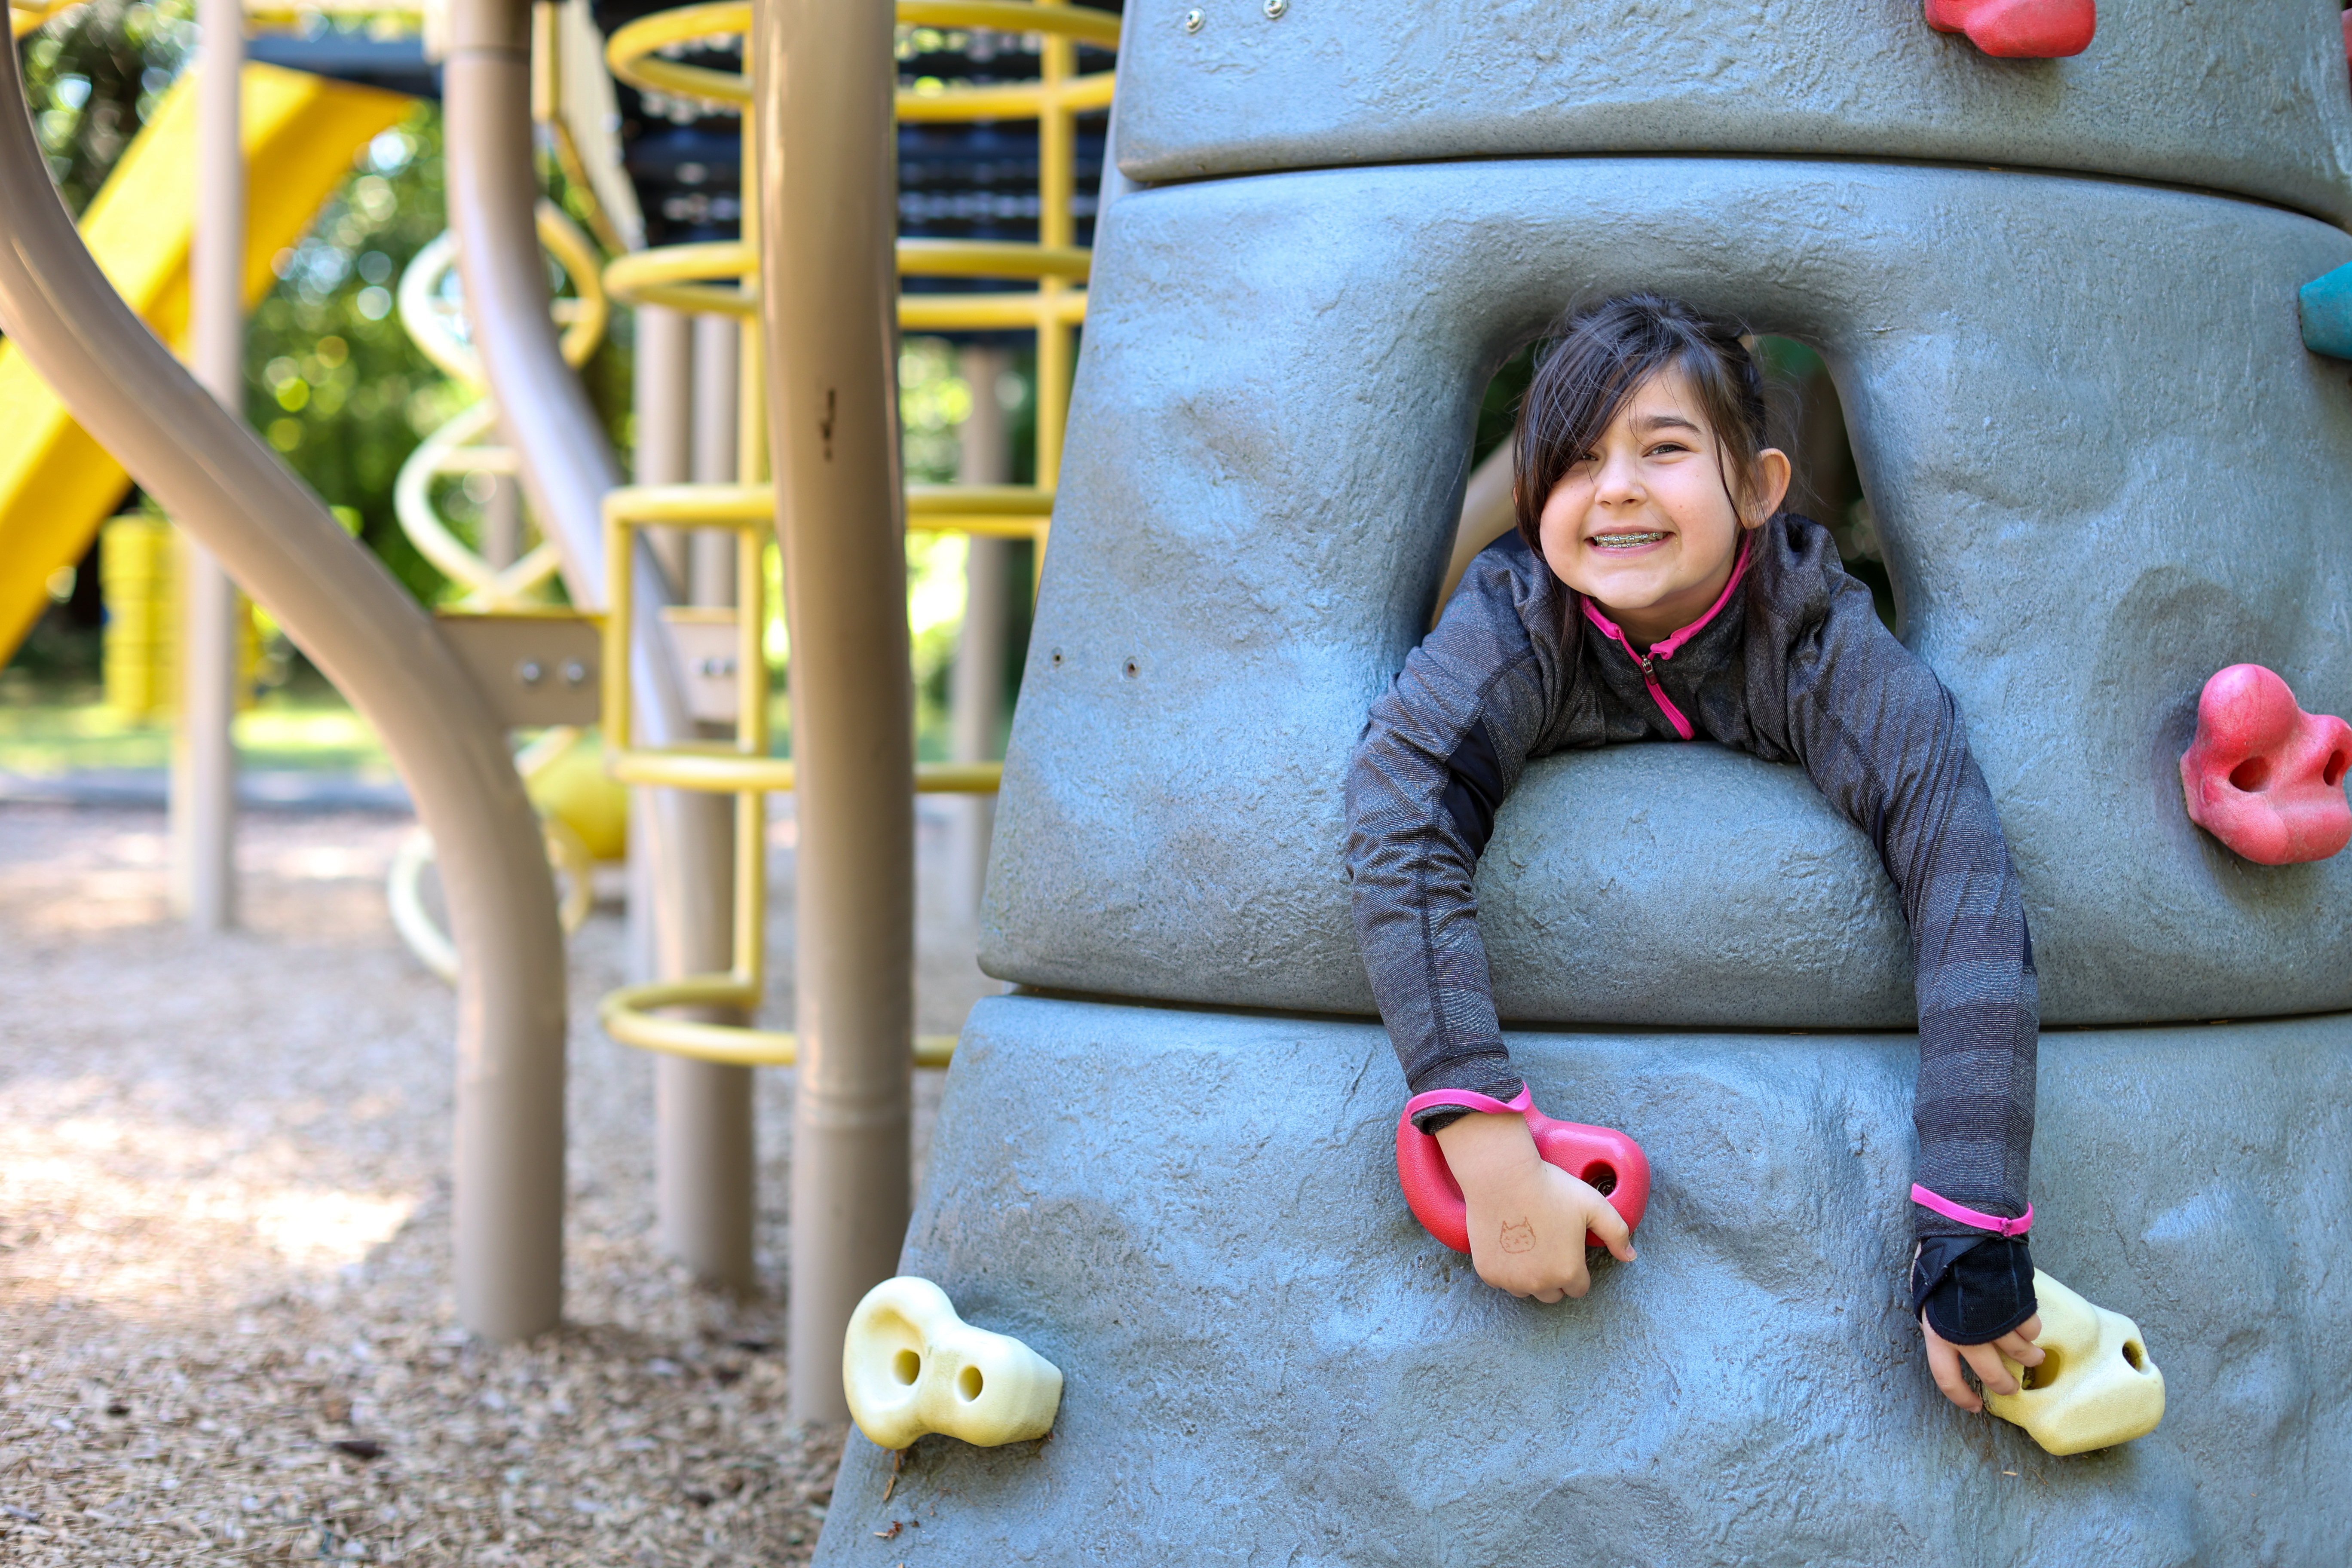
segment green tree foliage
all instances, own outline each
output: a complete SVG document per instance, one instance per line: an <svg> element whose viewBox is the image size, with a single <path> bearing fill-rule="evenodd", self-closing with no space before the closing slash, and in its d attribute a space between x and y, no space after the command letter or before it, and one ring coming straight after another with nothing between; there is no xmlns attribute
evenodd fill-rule
<svg viewBox="0 0 2352 1568"><path fill-rule="evenodd" d="M419 440L462 407L469 394L448 381L416 348L399 321L394 300L403 270L445 226L439 106L421 103L401 124L379 135L359 154L352 178L328 201L308 236L273 261L279 281L254 311L247 337L247 413L255 428L421 600L434 602L446 585L402 533L393 510L394 479Z"/></svg>
<svg viewBox="0 0 2352 1568"><path fill-rule="evenodd" d="M192 55L196 37L193 0L92 0L35 31L20 45L27 96L39 137L68 209L79 217Z"/></svg>

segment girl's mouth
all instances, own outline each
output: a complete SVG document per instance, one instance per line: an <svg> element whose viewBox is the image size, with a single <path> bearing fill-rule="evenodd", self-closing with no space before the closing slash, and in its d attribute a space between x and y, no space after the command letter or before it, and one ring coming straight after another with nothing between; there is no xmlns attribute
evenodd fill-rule
<svg viewBox="0 0 2352 1568"><path fill-rule="evenodd" d="M1606 551L1632 551L1662 542L1669 536L1663 531L1602 533L1591 536L1589 542L1596 548Z"/></svg>

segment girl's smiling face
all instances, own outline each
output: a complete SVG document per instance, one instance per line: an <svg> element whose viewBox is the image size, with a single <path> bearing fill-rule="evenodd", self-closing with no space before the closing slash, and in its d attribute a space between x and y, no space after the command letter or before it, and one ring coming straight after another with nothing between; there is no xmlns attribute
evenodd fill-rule
<svg viewBox="0 0 2352 1568"><path fill-rule="evenodd" d="M1646 647L1704 616L1728 583L1742 531L1759 524L1778 510L1790 481L1790 459L1778 448L1764 448L1747 483L1733 468L1686 377L1671 370L1653 376L1630 395L1591 449L1572 463L1544 501L1539 522L1540 551L1554 572L1569 585L1588 596L1633 639Z"/></svg>

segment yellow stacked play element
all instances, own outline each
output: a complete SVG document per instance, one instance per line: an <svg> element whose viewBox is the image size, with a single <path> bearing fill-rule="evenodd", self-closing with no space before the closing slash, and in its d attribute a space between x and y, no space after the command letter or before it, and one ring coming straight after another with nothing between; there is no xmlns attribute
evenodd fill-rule
<svg viewBox="0 0 2352 1568"><path fill-rule="evenodd" d="M627 836L627 796L625 789L613 781L605 771L600 742L585 739L527 778L527 792L542 815L564 825L576 836L587 855L596 861L616 861L625 858Z"/></svg>
<svg viewBox="0 0 2352 1568"><path fill-rule="evenodd" d="M0 342L0 661L11 654L45 605L49 574L79 560L101 520L120 503L128 481L122 468L75 424L13 344ZM405 114L411 99L260 64L248 64L243 77L244 142L250 174L246 298L255 303L273 282L272 258L300 237L324 200L351 172L354 152ZM82 235L110 281L163 342L184 353L188 329L188 257L194 216L194 105L192 78L173 86L83 216Z"/></svg>
<svg viewBox="0 0 2352 1568"><path fill-rule="evenodd" d="M108 615L102 648L105 701L121 720L134 723L167 716L178 710L178 548L174 531L165 521L149 514L132 513L107 521L100 534L101 586ZM237 595L239 709L252 706L254 676L259 661L259 633L249 600Z"/></svg>

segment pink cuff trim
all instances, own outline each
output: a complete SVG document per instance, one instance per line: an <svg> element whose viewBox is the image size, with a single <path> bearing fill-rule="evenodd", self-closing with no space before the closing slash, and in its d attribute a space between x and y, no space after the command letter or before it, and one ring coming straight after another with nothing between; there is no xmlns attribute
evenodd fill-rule
<svg viewBox="0 0 2352 1568"><path fill-rule="evenodd" d="M2021 1218L2011 1219L1973 1210L1946 1199L1916 1183L1910 1194L1912 1201L1947 1218L2009 1238L2022 1237L2032 1229L2033 1212L2030 1202Z"/></svg>
<svg viewBox="0 0 2352 1568"><path fill-rule="evenodd" d="M1492 1114L1527 1111L1532 1109L1531 1089L1523 1082L1521 1089L1508 1102L1471 1091L1446 1089L1433 1090L1412 1097L1403 1114L1410 1120L1426 1110L1442 1108Z"/></svg>

